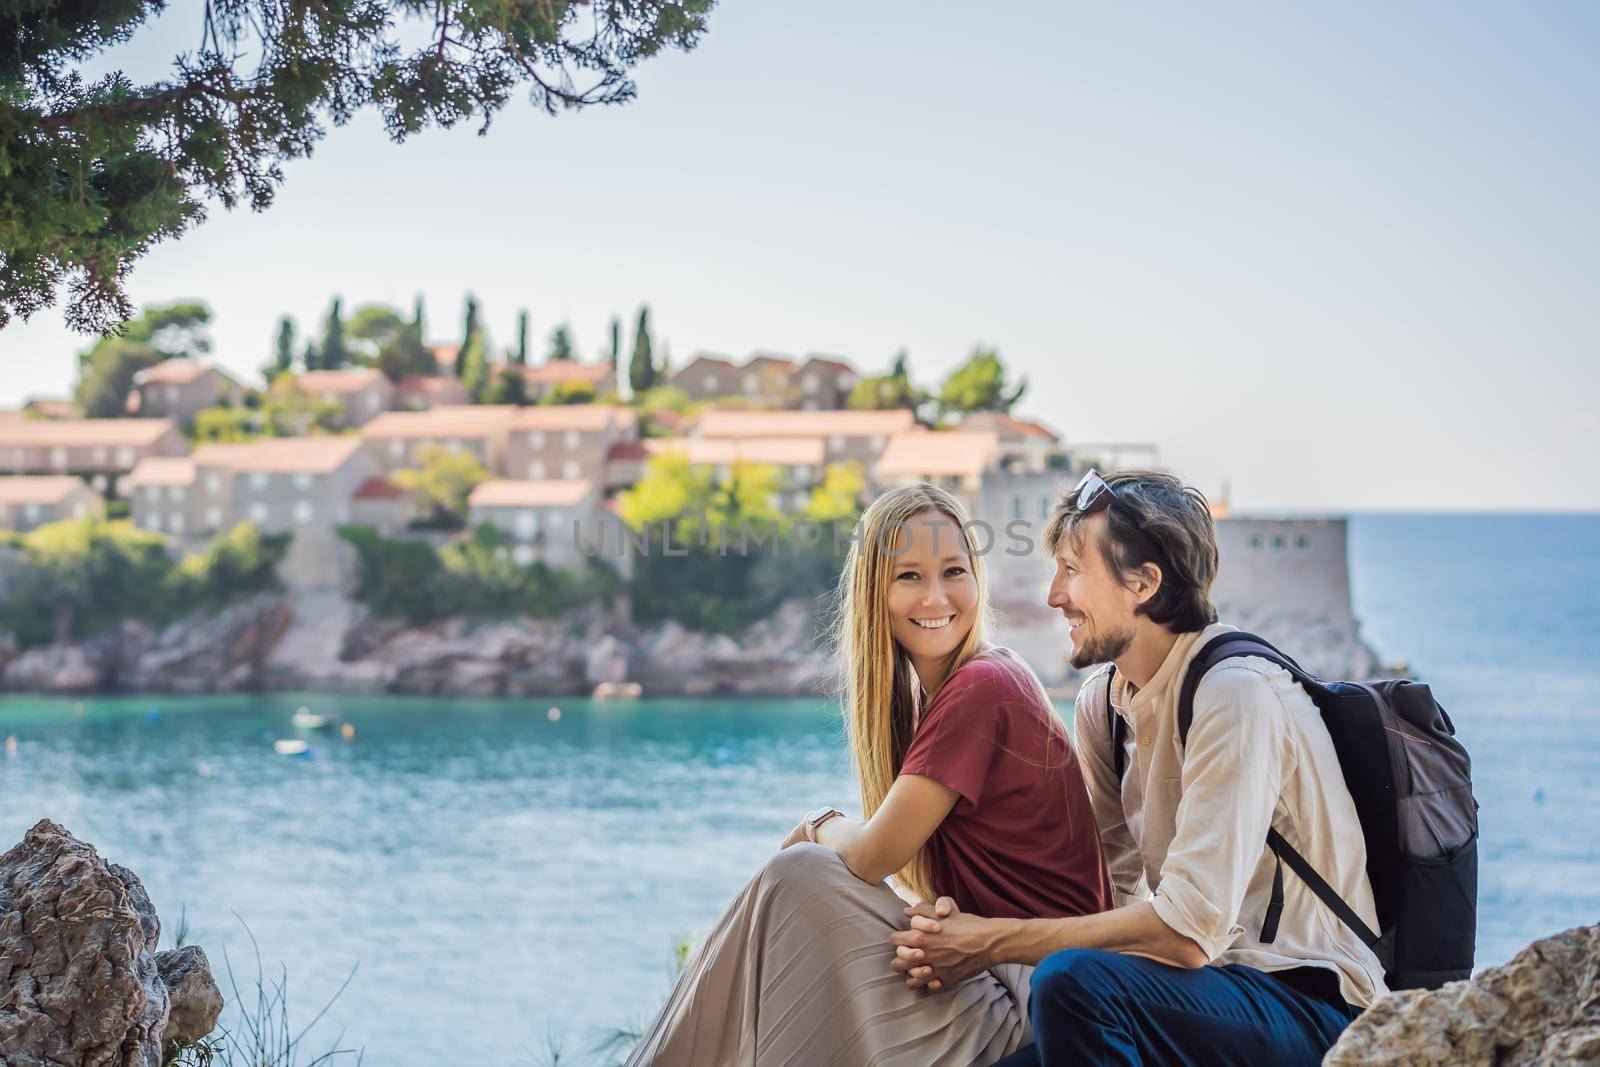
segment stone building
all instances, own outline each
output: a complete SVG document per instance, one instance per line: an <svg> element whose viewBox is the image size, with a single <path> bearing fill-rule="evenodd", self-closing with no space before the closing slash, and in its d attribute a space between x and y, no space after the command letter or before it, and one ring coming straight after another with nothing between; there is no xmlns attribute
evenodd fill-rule
<svg viewBox="0 0 1600 1067"><path fill-rule="evenodd" d="M844 361L819 355L811 355L799 368L795 376L797 386L794 406L804 410L842 410L851 391L860 377L851 365Z"/></svg>
<svg viewBox="0 0 1600 1067"><path fill-rule="evenodd" d="M525 384L527 397L530 403L538 403L560 386L573 384L590 386L598 398L617 393L617 383L615 374L609 362L585 363L574 360L552 360L544 364L520 368Z"/></svg>
<svg viewBox="0 0 1600 1067"><path fill-rule="evenodd" d="M471 397L463 383L453 375L439 374L435 375L408 377L396 384L393 409L404 411L421 411L446 406L458 406L470 404Z"/></svg>
<svg viewBox="0 0 1600 1067"><path fill-rule="evenodd" d="M443 406L424 411L386 412L359 428L360 437L383 474L416 465L418 452L426 445L441 446L452 451L464 450L472 453L490 474L505 474L504 458L511 422L510 413L519 409L505 406L468 405L464 406Z"/></svg>
<svg viewBox="0 0 1600 1067"><path fill-rule="evenodd" d="M188 452L188 443L175 422L170 419L0 419L0 473L31 474L73 474L86 477L94 489L107 495L116 494L117 478L131 470L145 456L181 456Z"/></svg>
<svg viewBox="0 0 1600 1067"><path fill-rule="evenodd" d="M959 497L969 508L975 507L986 474L998 468L1000 454L998 436L995 432L962 430L932 431L918 428L895 434L889 440L873 472L875 482L880 486L902 485L928 482L947 489Z"/></svg>
<svg viewBox="0 0 1600 1067"><path fill-rule="evenodd" d="M295 376L296 383L308 394L326 403L338 404L341 410L341 425L352 428L360 426L395 406L395 387L382 372L374 368L345 368L343 369L307 371Z"/></svg>
<svg viewBox="0 0 1600 1067"><path fill-rule="evenodd" d="M0 477L0 528L20 532L27 532L48 523L103 514L104 504L102 497L80 478L68 475L18 475Z"/></svg>
<svg viewBox="0 0 1600 1067"><path fill-rule="evenodd" d="M134 379L134 399L130 398L130 409L140 417L170 418L185 423L200 411L226 401L234 406L242 403L247 391L243 386L216 368L204 365L190 359L169 359L138 372Z"/></svg>
<svg viewBox="0 0 1600 1067"><path fill-rule="evenodd" d="M670 375L668 384L686 394L694 401L710 401L737 393L736 373L738 368L730 359L709 355L699 355Z"/></svg>
<svg viewBox="0 0 1600 1067"><path fill-rule="evenodd" d="M585 479L501 479L484 482L474 488L468 499L468 521L471 526L488 523L500 530L511 544L513 559L524 566L539 560L552 568L581 569L587 560L582 547L599 532L595 528L603 509L598 485Z"/></svg>
<svg viewBox="0 0 1600 1067"><path fill-rule="evenodd" d="M608 483L608 456L615 445L639 440L638 419L632 408L610 405L582 404L541 406L510 409L507 416L507 432L503 466L497 470L510 478L535 481L584 479L603 489Z"/></svg>
<svg viewBox="0 0 1600 1067"><path fill-rule="evenodd" d="M914 428L914 414L908 409L881 411L748 411L711 409L702 413L691 426L689 436L703 438L819 438L824 442L826 464L852 460L859 463L870 477L891 436Z"/></svg>

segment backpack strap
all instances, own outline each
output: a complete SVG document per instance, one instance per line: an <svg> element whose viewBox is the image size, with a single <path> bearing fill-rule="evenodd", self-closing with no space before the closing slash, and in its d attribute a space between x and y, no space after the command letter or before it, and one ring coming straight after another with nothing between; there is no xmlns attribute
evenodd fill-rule
<svg viewBox="0 0 1600 1067"><path fill-rule="evenodd" d="M1105 703L1105 712L1108 724L1108 734L1111 740L1111 754L1115 776L1120 784L1125 770L1125 756L1126 722L1116 711L1112 704L1111 687L1115 677L1116 669L1112 663L1106 676Z"/></svg>
<svg viewBox="0 0 1600 1067"><path fill-rule="evenodd" d="M1180 743L1185 744L1193 716L1193 702L1200 681L1211 668L1226 660L1250 656L1264 658L1287 670L1312 696L1323 688L1320 681L1305 671L1292 659L1258 636L1240 631L1221 634L1208 641L1190 661L1179 695L1178 726ZM1275 938L1283 904L1282 867L1286 863L1328 908L1370 948L1377 948L1380 938L1318 873L1310 863L1274 829L1269 826L1265 841L1274 854L1276 866L1272 892L1260 935L1262 943L1271 943Z"/></svg>

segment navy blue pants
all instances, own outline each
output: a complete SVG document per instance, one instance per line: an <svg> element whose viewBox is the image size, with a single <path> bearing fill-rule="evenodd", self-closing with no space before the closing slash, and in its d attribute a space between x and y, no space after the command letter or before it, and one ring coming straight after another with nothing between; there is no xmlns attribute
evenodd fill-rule
<svg viewBox="0 0 1600 1067"><path fill-rule="evenodd" d="M1083 1065L1264 1065L1292 1067L1317 1065L1358 1010L1339 1000L1332 974L1328 975L1327 994L1320 997L1256 969L1238 965L1184 969L1133 956L1091 949L1070 949L1049 954L1033 971L1030 1012L1036 1043L1005 1058L995 1067L1079 1067Z"/></svg>

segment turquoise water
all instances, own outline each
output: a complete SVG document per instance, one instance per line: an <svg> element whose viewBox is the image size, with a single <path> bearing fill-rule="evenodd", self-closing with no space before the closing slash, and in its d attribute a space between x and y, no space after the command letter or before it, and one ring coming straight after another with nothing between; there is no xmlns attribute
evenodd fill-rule
<svg viewBox="0 0 1600 1067"><path fill-rule="evenodd" d="M822 701L588 703L583 701L512 701L274 696L0 701L0 734L17 737L17 754L0 758L0 841L11 844L40 816L55 819L140 875L170 930L186 912L190 940L203 944L221 976L225 950L242 989L257 974L247 924L271 978L287 971L292 1016L302 1024L357 969L307 1046L364 1046L368 1065L532 1064L548 1060L547 1037L562 1043L561 1064L599 1062L589 1048L607 1029L639 1025L670 986L674 944L703 930L806 809L851 798L836 713ZM1600 916L1600 613L1591 598L1600 585L1600 517L1359 517L1352 520L1352 566L1358 614L1384 656L1408 659L1435 687L1473 752L1484 828L1479 963L1501 962L1532 938ZM309 759L275 756L271 741L297 735L288 717L303 702L355 724L354 741L312 733Z"/></svg>

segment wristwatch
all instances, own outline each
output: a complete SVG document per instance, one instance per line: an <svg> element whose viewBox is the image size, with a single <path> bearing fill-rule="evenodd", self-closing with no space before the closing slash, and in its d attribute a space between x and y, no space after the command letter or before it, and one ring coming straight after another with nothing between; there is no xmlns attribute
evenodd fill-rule
<svg viewBox="0 0 1600 1067"><path fill-rule="evenodd" d="M819 825L834 816L842 816L842 812L830 806L824 806L816 809L805 816L806 834L808 841L816 842L816 830Z"/></svg>

